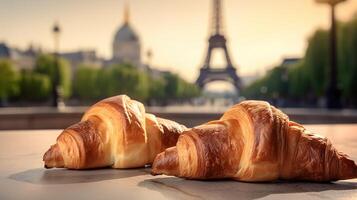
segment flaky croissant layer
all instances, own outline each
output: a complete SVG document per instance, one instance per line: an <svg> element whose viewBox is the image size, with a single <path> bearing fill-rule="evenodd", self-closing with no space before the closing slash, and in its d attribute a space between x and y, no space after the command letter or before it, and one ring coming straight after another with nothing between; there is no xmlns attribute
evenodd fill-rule
<svg viewBox="0 0 357 200"><path fill-rule="evenodd" d="M131 99L123 94L102 100L91 107L86 111L81 121L67 128L58 136L56 144L52 145L50 149L44 154L43 159L46 168L59 167L63 167L73 169L81 169L105 167L120 168L127 168L142 167L153 162L156 155L165 149L176 144L179 134L184 131L186 127L175 122L169 120L158 118L151 114L146 113L144 107L141 103Z"/></svg>
<svg viewBox="0 0 357 200"><path fill-rule="evenodd" d="M289 120L287 116L279 110L263 101L245 101L234 106L224 113L220 120L210 122L188 130L181 134L175 147L169 148L155 157L152 171L153 175L164 174L193 179L213 179L230 178L241 181L253 182L264 181L273 181L278 179L289 180L324 181L357 178L357 166L348 156L336 150L328 139L311 133L302 126Z"/></svg>

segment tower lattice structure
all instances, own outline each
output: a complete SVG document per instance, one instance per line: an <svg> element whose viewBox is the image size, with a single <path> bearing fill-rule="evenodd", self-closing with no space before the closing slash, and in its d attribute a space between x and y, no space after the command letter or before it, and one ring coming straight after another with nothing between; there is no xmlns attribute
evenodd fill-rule
<svg viewBox="0 0 357 200"><path fill-rule="evenodd" d="M222 25L222 0L213 0L213 9L211 35L208 41L209 42L208 49L204 63L200 70L199 76L196 82L197 85L202 88L206 84L213 81L227 81L232 83L238 92L240 91L241 87L241 82L236 72L236 68L233 65L230 58L226 44L226 39L223 34ZM222 49L224 54L224 58L226 62L226 66L222 68L213 68L211 65L212 52L216 49Z"/></svg>

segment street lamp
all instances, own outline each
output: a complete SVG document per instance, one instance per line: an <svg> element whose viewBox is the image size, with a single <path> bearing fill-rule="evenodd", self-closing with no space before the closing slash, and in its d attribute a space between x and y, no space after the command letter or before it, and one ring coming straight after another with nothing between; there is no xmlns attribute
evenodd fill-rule
<svg viewBox="0 0 357 200"><path fill-rule="evenodd" d="M151 64L153 53L151 49L148 49L146 54L147 56L147 65L150 69L151 65Z"/></svg>
<svg viewBox="0 0 357 200"><path fill-rule="evenodd" d="M54 67L55 67L53 80L52 81L52 95L53 97L52 102L52 106L58 108L63 108L64 106L64 104L62 96L63 92L61 87L59 83L60 79L59 60L59 39L61 30L58 23L55 23L52 29L53 34L54 38Z"/></svg>
<svg viewBox="0 0 357 200"><path fill-rule="evenodd" d="M336 28L335 9L336 5L345 1L347 0L314 0L318 3L322 3L330 5L331 9L331 18L330 39L330 70L328 86L326 91L327 107L330 108L334 109L341 108L341 93L337 86L338 70L337 58L336 37Z"/></svg>

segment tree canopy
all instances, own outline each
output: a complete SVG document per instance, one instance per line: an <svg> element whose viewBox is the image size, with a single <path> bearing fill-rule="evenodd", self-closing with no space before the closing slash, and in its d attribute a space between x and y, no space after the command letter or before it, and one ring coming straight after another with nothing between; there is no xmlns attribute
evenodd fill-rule
<svg viewBox="0 0 357 200"><path fill-rule="evenodd" d="M265 76L259 79L244 89L243 94L249 98L260 98L271 99L276 96L282 99L302 102L307 101L317 103L319 99L324 97L329 78L329 55L329 31L320 29L315 31L308 41L308 46L304 56L300 62L291 66L279 66L275 67L265 74ZM338 24L338 88L341 89L343 100L347 106L357 106L357 14L350 21ZM287 72L287 83L283 82L280 77L284 77L284 72ZM266 88L266 92L263 94L261 88Z"/></svg>
<svg viewBox="0 0 357 200"><path fill-rule="evenodd" d="M1 59L0 62L0 100L4 100L4 101L11 96L17 94L19 90L18 86L18 82L19 76L18 78L18 73L15 69L12 63L8 60Z"/></svg>
<svg viewBox="0 0 357 200"><path fill-rule="evenodd" d="M128 64L118 64L102 68L96 68L92 66L83 66L79 67L74 78L74 97L77 97L83 101L92 102L90 101L101 99L110 96L121 94L126 94L135 99L148 102L152 101L164 103L164 101L178 99L185 99L194 97L199 95L199 89L193 84L189 83L178 76L178 75L166 72L161 76L155 77L150 74L136 68Z"/></svg>
<svg viewBox="0 0 357 200"><path fill-rule="evenodd" d="M59 57L58 62L53 55L47 54L43 54L38 57L35 64L34 72L45 75L49 76L51 83L52 87L54 83L58 81L59 86L62 88L63 93L63 97L67 98L70 97L71 93L71 73L69 63L64 59ZM56 68L57 64L58 66L58 71ZM59 76L59 80L57 80L58 78Z"/></svg>
<svg viewBox="0 0 357 200"><path fill-rule="evenodd" d="M49 76L47 75L42 74L30 71L22 71L21 76L20 86L21 90L21 94L20 96L22 100L33 101L43 101L47 100L50 96L51 92L51 81Z"/></svg>

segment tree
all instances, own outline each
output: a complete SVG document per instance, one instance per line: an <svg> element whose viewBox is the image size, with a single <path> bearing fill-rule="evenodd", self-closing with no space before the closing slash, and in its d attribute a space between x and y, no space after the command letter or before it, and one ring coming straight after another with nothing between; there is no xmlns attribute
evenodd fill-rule
<svg viewBox="0 0 357 200"><path fill-rule="evenodd" d="M186 99L195 97L199 95L200 95L200 91L198 87L195 84L189 83L180 77L176 74L171 73L167 72L168 73L165 73L163 77L165 81L164 93L165 99Z"/></svg>
<svg viewBox="0 0 357 200"><path fill-rule="evenodd" d="M96 69L85 67L81 67L77 72L75 84L74 90L76 95L78 95L83 98L95 99L98 98L103 98L120 94L126 94L131 97L139 100L143 101L147 100L149 95L148 76L144 73L135 68L130 65L122 64L117 64L104 68L100 69Z"/></svg>
<svg viewBox="0 0 357 200"><path fill-rule="evenodd" d="M271 98L276 98L283 97L287 96L287 71L287 67L285 66L278 66L276 67L275 67L269 71L265 80L265 84L267 88L269 88L269 90L267 92L268 96Z"/></svg>
<svg viewBox="0 0 357 200"><path fill-rule="evenodd" d="M181 93L182 93L183 88L181 84L180 83L179 76L175 74L169 73L165 73L163 77L164 77L165 81L165 89L164 87L165 97L167 99L174 99L179 98Z"/></svg>
<svg viewBox="0 0 357 200"><path fill-rule="evenodd" d="M83 65L78 67L75 77L74 76L73 92L75 96L82 100L95 100L99 98L101 94L100 95L100 90L97 85L98 76L99 72L99 69L94 68L90 66L87 66Z"/></svg>
<svg viewBox="0 0 357 200"><path fill-rule="evenodd" d="M111 96L119 94L125 94L139 100L144 101L148 98L149 89L148 84L148 78L145 73L138 70L130 65L123 64L121 65L116 65L112 66L107 70L110 70L109 76L110 82L110 86L109 95Z"/></svg>
<svg viewBox="0 0 357 200"><path fill-rule="evenodd" d="M328 31L319 29L312 36L308 41L308 46L306 50L305 55L301 62L293 66L288 69L288 81L289 91L286 98L288 98L300 101L304 101L308 100L312 103L316 103L318 98L323 97L325 94L329 78L328 75L330 73L329 62L329 35ZM338 23L338 86L342 92L344 100L349 106L357 106L357 13L350 21L343 23ZM271 97L271 92L280 92L280 86L285 84L277 82L279 67L275 68L260 79L256 81L244 89L243 93L248 96L259 97ZM267 87L266 95L259 95L259 88L263 87Z"/></svg>
<svg viewBox="0 0 357 200"><path fill-rule="evenodd" d="M165 79L162 77L152 77L150 76L148 77L149 81L149 99L152 100L160 101L161 99L165 97Z"/></svg>
<svg viewBox="0 0 357 200"><path fill-rule="evenodd" d="M98 69L88 66L83 66L79 67L75 75L73 89L74 95L82 100L90 101L120 94L125 94L135 99L142 101L163 103L167 100L192 98L200 94L198 87L193 84L189 83L178 76L178 75L170 73L166 73L162 76L156 77L152 77L151 75L132 66L127 64L117 64L100 69Z"/></svg>
<svg viewBox="0 0 357 200"><path fill-rule="evenodd" d="M183 86L182 95L181 93L182 97L182 98L187 99L199 96L201 93L200 88L195 84L190 83L186 81L181 78L180 78L182 81Z"/></svg>
<svg viewBox="0 0 357 200"><path fill-rule="evenodd" d="M1 100L0 104L6 104L6 102L9 97L18 93L18 74L16 70L14 68L12 64L9 60L0 60L0 100Z"/></svg>
<svg viewBox="0 0 357 200"><path fill-rule="evenodd" d="M357 104L357 12L352 20L343 24L341 24L340 28L338 44L339 44L339 52L338 50L339 56L339 76L340 86L342 90L343 97L344 97L346 102L351 103L355 105Z"/></svg>
<svg viewBox="0 0 357 200"><path fill-rule="evenodd" d="M277 66L268 71L265 75L265 76L259 79L254 82L249 86L243 89L242 93L245 97L250 98L256 98L260 99L269 98L273 99L277 98L286 97L288 96L288 88L289 90L288 81L288 68L285 66Z"/></svg>
<svg viewBox="0 0 357 200"><path fill-rule="evenodd" d="M318 98L324 95L326 90L330 63L329 62L329 33L324 30L317 30L312 37L308 40L308 47L305 54L304 62L305 68L309 77L313 92Z"/></svg>
<svg viewBox="0 0 357 200"><path fill-rule="evenodd" d="M29 71L23 71L21 74L20 88L21 92L21 98L25 100L32 101L41 101L46 100L50 96L51 88L51 81L49 76L47 75L37 73Z"/></svg>
<svg viewBox="0 0 357 200"><path fill-rule="evenodd" d="M113 82L111 79L111 73L110 69L105 68L99 70L98 73L96 82L97 88L99 95L100 98L105 98L111 95L112 94L114 94L114 87Z"/></svg>
<svg viewBox="0 0 357 200"><path fill-rule="evenodd" d="M59 84L63 91L63 97L68 98L71 94L71 79L70 68L68 62L62 58L58 59L58 70L59 74L58 73L57 75L56 64L56 59L51 55L47 54L43 54L38 57L35 64L35 69L33 70L37 73L41 74L48 75L52 84L56 81L56 77L60 77L59 81L58 79Z"/></svg>
<svg viewBox="0 0 357 200"><path fill-rule="evenodd" d="M296 99L300 101L301 101L305 100L303 99L306 95L307 94L311 92L311 88L309 86L311 85L309 76L307 73L306 67L303 62L301 62L291 67L288 72L289 82L288 81L289 89L289 97L292 98Z"/></svg>

